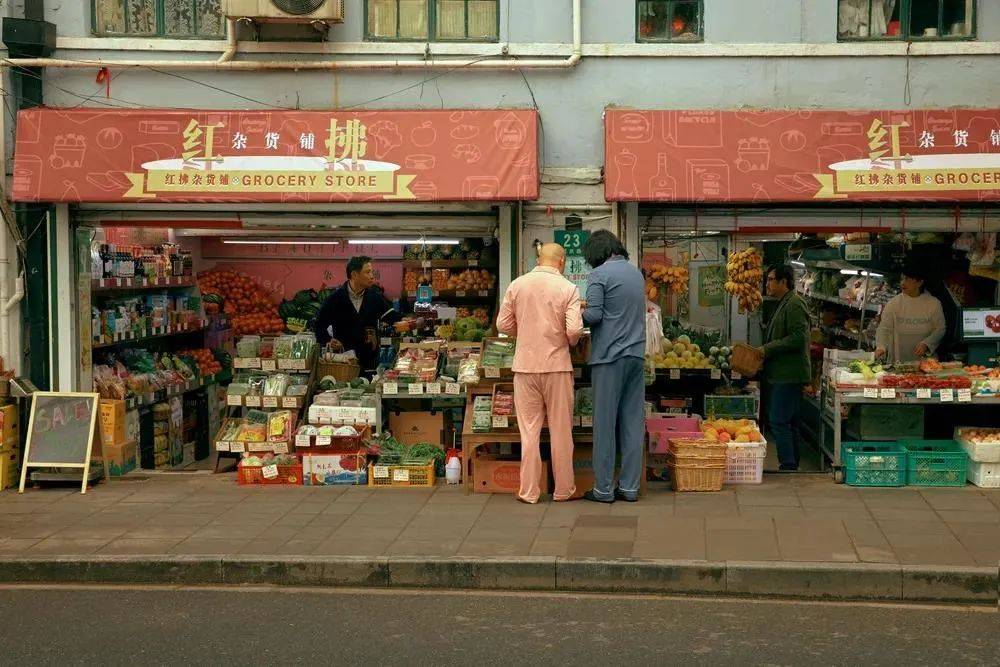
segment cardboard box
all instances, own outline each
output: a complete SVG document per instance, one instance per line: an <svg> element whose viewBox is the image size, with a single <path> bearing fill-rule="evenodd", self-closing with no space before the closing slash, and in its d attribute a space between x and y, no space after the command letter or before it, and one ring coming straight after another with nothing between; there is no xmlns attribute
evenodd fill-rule
<svg viewBox="0 0 1000 667"><path fill-rule="evenodd" d="M365 451L359 449L351 452L335 453L316 453L308 452L302 454L303 470L303 486L367 485L367 459Z"/></svg>
<svg viewBox="0 0 1000 667"><path fill-rule="evenodd" d="M443 448L447 448L451 446L449 435L451 431L451 423L450 414L442 411L412 412L391 413L389 417L389 428L395 438L401 443L410 445L421 443L437 444Z"/></svg>
<svg viewBox="0 0 1000 667"><path fill-rule="evenodd" d="M18 486L20 481L20 463L19 452L14 449L2 449L0 452L0 490Z"/></svg>
<svg viewBox="0 0 1000 667"><path fill-rule="evenodd" d="M100 430L103 446L122 444L127 441L126 432L126 410L125 401L101 399L100 404Z"/></svg>
<svg viewBox="0 0 1000 667"><path fill-rule="evenodd" d="M103 453L106 465L108 466L108 472L110 476L122 476L133 470L137 467L137 449L135 441L127 441L121 444L107 445L103 445Z"/></svg>
<svg viewBox="0 0 1000 667"><path fill-rule="evenodd" d="M17 405L7 405L0 408L0 439L5 442L12 439L19 439L20 435L20 417Z"/></svg>
<svg viewBox="0 0 1000 667"><path fill-rule="evenodd" d="M520 460L500 460L482 457L473 458L473 484L475 493L503 493L516 494L520 486ZM549 464L543 460L541 479L541 494L549 493Z"/></svg>

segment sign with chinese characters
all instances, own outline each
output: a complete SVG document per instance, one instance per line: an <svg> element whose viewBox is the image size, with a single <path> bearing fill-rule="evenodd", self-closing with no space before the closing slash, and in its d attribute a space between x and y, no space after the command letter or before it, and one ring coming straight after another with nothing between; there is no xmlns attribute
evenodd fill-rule
<svg viewBox="0 0 1000 667"><path fill-rule="evenodd" d="M147 201L170 202L337 202L513 200L536 200L539 190L536 110L371 111L190 111L143 109L62 109L34 108L18 113L13 197L17 201L98 202Z"/></svg>
<svg viewBox="0 0 1000 667"><path fill-rule="evenodd" d="M1000 109L970 109L883 111L746 110L666 110L654 111L607 109L606 114L606 200L615 201L735 202L872 201L883 200L1000 201Z"/></svg>
<svg viewBox="0 0 1000 667"><path fill-rule="evenodd" d="M554 242L562 245L566 252L566 264L564 275L568 280L576 285L582 298L586 299L587 282L591 268L583 257L583 247L589 238L591 232L580 230L555 230L554 235Z"/></svg>

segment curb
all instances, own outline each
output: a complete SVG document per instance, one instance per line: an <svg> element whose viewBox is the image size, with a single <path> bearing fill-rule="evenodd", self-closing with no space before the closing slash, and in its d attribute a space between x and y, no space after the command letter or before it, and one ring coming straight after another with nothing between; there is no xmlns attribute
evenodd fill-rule
<svg viewBox="0 0 1000 667"><path fill-rule="evenodd" d="M0 557L0 584L41 583L324 586L330 587L462 589L712 595L870 601L996 603L1000 600L1000 568L910 566L856 563L737 562L574 559L550 557L514 558L422 558L418 557L230 556L165 555L161 556L102 556Z"/></svg>

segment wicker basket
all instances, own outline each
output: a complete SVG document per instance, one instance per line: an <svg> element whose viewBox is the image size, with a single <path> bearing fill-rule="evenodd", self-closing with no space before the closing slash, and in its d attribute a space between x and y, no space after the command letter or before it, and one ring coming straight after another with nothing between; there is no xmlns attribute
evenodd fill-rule
<svg viewBox="0 0 1000 667"><path fill-rule="evenodd" d="M726 468L725 463L725 456L722 463L699 464L695 465L675 463L671 462L668 466L670 471L671 481L673 489L679 492L699 492L722 491Z"/></svg>
<svg viewBox="0 0 1000 667"><path fill-rule="evenodd" d="M724 460L728 450L728 444L720 442L701 439L670 438L668 448L668 452L672 454L683 463L689 458L698 459L709 459L718 460L721 456Z"/></svg>
<svg viewBox="0 0 1000 667"><path fill-rule="evenodd" d="M360 365L356 363L334 362L320 359L317 362L317 378L320 379L327 376L332 376L335 380L343 382L349 381L357 378L360 374Z"/></svg>
<svg viewBox="0 0 1000 667"><path fill-rule="evenodd" d="M730 361L731 368L747 378L751 378L757 375L762 368L764 359L762 351L744 343L738 343L733 346Z"/></svg>

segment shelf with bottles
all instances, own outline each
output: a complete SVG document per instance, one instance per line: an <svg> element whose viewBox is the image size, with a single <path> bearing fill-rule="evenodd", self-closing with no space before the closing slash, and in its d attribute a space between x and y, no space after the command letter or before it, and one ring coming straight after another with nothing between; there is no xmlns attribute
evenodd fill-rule
<svg viewBox="0 0 1000 667"><path fill-rule="evenodd" d="M193 260L190 252L181 250L178 245L168 243L155 246L127 245L93 242L91 246L91 271L92 289L96 291L130 289L150 289L170 287L194 287Z"/></svg>
<svg viewBox="0 0 1000 667"><path fill-rule="evenodd" d="M187 293L169 294L165 292L105 298L91 309L91 326L94 349L124 343L139 342L153 338L191 333L204 330L208 324L202 316L201 298L196 295Z"/></svg>

